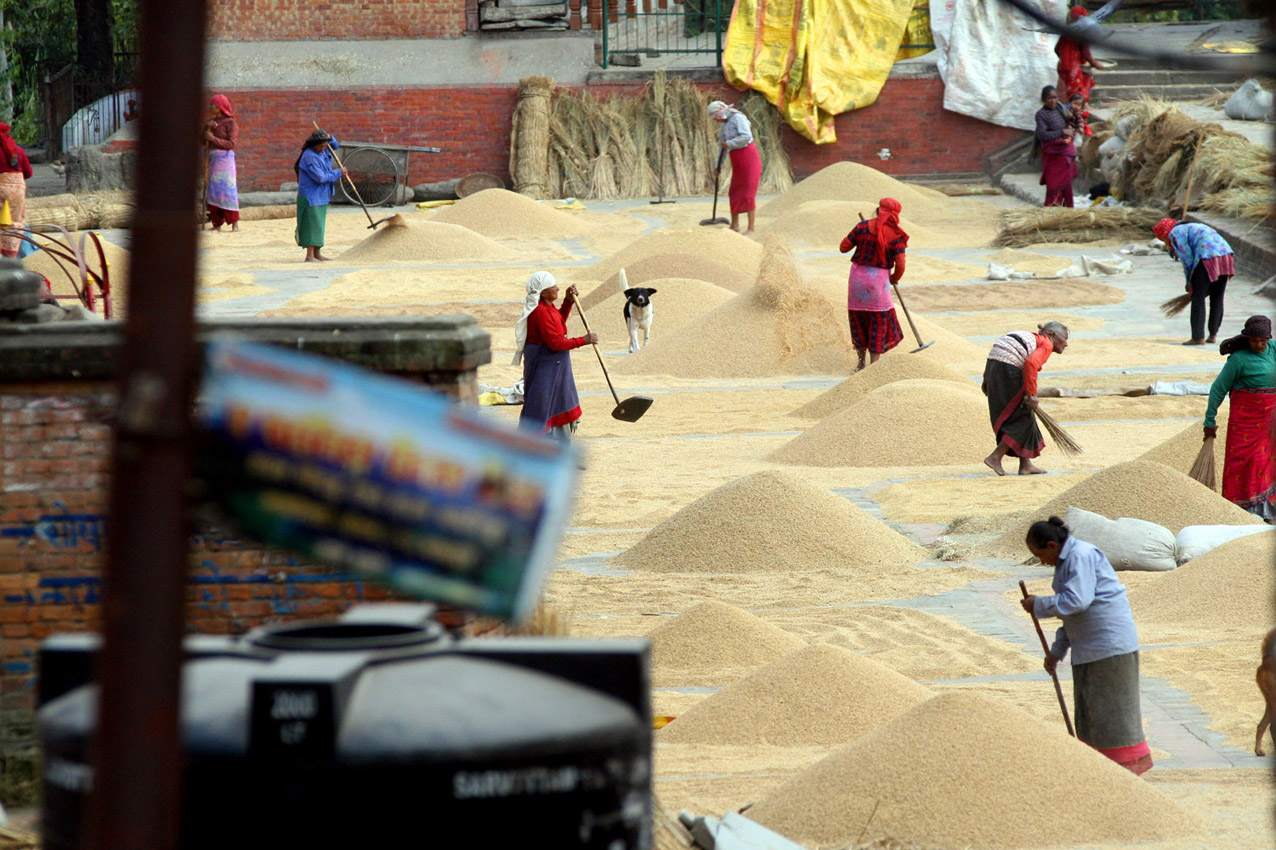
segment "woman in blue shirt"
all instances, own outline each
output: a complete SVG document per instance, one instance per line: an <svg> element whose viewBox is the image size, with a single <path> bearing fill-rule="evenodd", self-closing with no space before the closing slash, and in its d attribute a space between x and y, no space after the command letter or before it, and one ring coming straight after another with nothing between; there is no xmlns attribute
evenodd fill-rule
<svg viewBox="0 0 1276 850"><path fill-rule="evenodd" d="M337 140L322 130L316 130L307 140L294 166L298 179L296 243L306 249L305 262L324 261L330 259L321 255L325 235L326 213L336 184L346 172L332 165L329 148L340 148Z"/></svg>
<svg viewBox="0 0 1276 850"><path fill-rule="evenodd" d="M1186 279L1185 291L1192 295L1190 318L1192 336L1184 345L1198 345L1215 342L1223 319L1225 289L1228 282L1235 272L1233 251L1223 237L1211 227L1198 223L1180 222L1170 217L1159 221L1153 228L1153 234L1167 245L1171 258L1180 260ZM1208 298L1208 337L1206 337L1206 304Z"/></svg>
<svg viewBox="0 0 1276 850"><path fill-rule="evenodd" d="M1028 550L1045 564L1055 568L1051 596L1029 596L1021 601L1022 608L1040 618L1059 617L1063 621L1044 664L1050 671L1072 650L1075 730L1077 738L1138 775L1153 767L1150 752L1143 730L1140 706L1138 637L1125 589L1105 555L1093 545L1072 537L1063 520L1055 516L1032 524L1025 539Z"/></svg>

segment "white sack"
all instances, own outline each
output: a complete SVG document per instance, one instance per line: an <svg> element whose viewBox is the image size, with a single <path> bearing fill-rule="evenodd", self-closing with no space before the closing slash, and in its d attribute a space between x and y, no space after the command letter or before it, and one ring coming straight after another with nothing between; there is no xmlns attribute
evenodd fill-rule
<svg viewBox="0 0 1276 850"><path fill-rule="evenodd" d="M1098 148L1098 154L1102 157L1114 156L1122 150L1126 144L1125 140L1115 135L1102 143Z"/></svg>
<svg viewBox="0 0 1276 850"><path fill-rule="evenodd" d="M1223 108L1227 117L1234 120L1267 120L1273 113L1273 94L1263 89L1258 80L1249 78L1240 87L1225 103Z"/></svg>
<svg viewBox="0 0 1276 850"><path fill-rule="evenodd" d="M1180 531L1176 539L1178 550L1178 564L1183 564L1231 541L1256 533L1276 531L1273 527L1262 525L1199 525L1186 527Z"/></svg>
<svg viewBox="0 0 1276 850"><path fill-rule="evenodd" d="M1065 522L1074 536L1095 546L1102 551L1116 570L1155 571L1173 570L1178 564L1175 536L1168 529L1155 523L1131 518L1109 519L1101 515L1070 506L1065 516Z"/></svg>

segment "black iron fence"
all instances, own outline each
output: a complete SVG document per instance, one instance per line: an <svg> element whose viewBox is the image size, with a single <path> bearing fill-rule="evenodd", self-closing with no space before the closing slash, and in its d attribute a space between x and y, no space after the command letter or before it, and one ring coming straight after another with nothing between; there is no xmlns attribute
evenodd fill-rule
<svg viewBox="0 0 1276 850"><path fill-rule="evenodd" d="M135 84L138 54L134 53L120 53L115 55L114 69L107 78L91 78L71 64L45 75L43 82L46 142L50 155L55 157L68 149L88 144L100 144L137 116L139 98Z"/></svg>
<svg viewBox="0 0 1276 850"><path fill-rule="evenodd" d="M735 0L623 0L623 7L621 0L594 0L589 9L591 24L603 34L602 64L604 68L614 65L638 64L640 56L657 56L669 54L699 54L710 58L713 65L720 65L726 30Z"/></svg>

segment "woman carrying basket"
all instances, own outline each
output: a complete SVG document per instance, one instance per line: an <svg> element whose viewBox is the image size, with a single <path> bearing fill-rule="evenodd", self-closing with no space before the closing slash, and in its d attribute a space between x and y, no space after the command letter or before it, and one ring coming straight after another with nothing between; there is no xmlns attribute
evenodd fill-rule
<svg viewBox="0 0 1276 850"><path fill-rule="evenodd" d="M998 338L990 350L986 364L982 388L988 399L991 423L998 443L996 449L983 462L999 476L1006 475L1001 461L1009 453L1019 458L1019 475L1040 474L1046 472L1032 463L1031 459L1039 456L1045 445L1036 417L1038 373L1053 352L1062 353L1068 345L1069 331L1061 322L1051 321L1040 326L1037 333L1017 331L1008 333Z"/></svg>
<svg viewBox="0 0 1276 850"><path fill-rule="evenodd" d="M1220 353L1228 356L1228 361L1212 385L1204 425L1204 437L1208 439L1217 436L1216 413L1224 397L1230 395L1230 411L1225 448L1222 496L1271 523L1276 522L1276 475L1271 430L1276 409L1276 346L1271 345L1272 327L1269 317L1258 315L1247 319L1241 334L1226 340L1220 346Z"/></svg>

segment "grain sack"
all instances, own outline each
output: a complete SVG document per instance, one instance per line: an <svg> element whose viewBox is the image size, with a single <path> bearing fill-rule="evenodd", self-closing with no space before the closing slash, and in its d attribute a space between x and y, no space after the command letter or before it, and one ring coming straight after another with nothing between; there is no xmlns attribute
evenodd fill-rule
<svg viewBox="0 0 1276 850"><path fill-rule="evenodd" d="M1133 587L1128 593L1136 621L1175 626L1194 632L1254 637L1257 649L1257 639L1276 622L1272 601L1276 594L1276 535L1259 533L1231 541L1187 563L1155 581Z"/></svg>
<svg viewBox="0 0 1276 850"><path fill-rule="evenodd" d="M768 459L785 464L824 467L936 466L981 463L993 443L986 402L978 387L949 380L911 379L889 383L875 389L857 403L828 417L772 454Z"/></svg>
<svg viewBox="0 0 1276 850"><path fill-rule="evenodd" d="M650 633L653 680L663 686L721 685L734 681L767 664L806 646L805 640L740 609L711 599L695 606Z"/></svg>
<svg viewBox="0 0 1276 850"><path fill-rule="evenodd" d="M792 212L805 203L813 201L854 201L871 203L874 209L881 198L890 197L900 201L904 214L915 220L924 220L928 216L951 216L953 206L942 196L936 197L862 164L843 160L826 167L799 182L776 198L759 208L758 216L781 216Z"/></svg>
<svg viewBox="0 0 1276 850"><path fill-rule="evenodd" d="M1276 530L1269 527L1254 525L1241 526L1227 525L1200 525L1184 527L1176 537L1177 560L1180 566L1234 540L1256 534L1266 533Z"/></svg>
<svg viewBox="0 0 1276 850"><path fill-rule="evenodd" d="M655 314L653 319L651 343L666 336L684 338L674 332L733 298L732 292L701 280L676 278L650 280L640 284L630 284L657 290L651 301ZM589 310L590 328L598 334L605 348L626 348L629 344L628 324L624 317L624 310L627 300L617 284L613 284L612 295ZM575 319L570 324L574 327L579 320ZM639 331L638 340L642 344L642 335Z"/></svg>
<svg viewBox="0 0 1276 850"><path fill-rule="evenodd" d="M752 819L810 847L841 847L880 837L899 845L952 848L1013 848L1133 843L1181 837L1203 828L1198 819L1151 785L1067 734L1061 722L1042 723L1004 700L970 692L942 694L893 719L780 785L748 811Z"/></svg>
<svg viewBox="0 0 1276 850"><path fill-rule="evenodd" d="M615 566L629 569L676 572L744 574L764 573L787 574L797 570L830 570L851 580L858 574L902 573L926 558L926 551L842 498L812 485L790 472L771 470L730 481L688 505L650 531L630 549L613 559Z"/></svg>
<svg viewBox="0 0 1276 850"><path fill-rule="evenodd" d="M735 267L694 254L669 253L652 255L625 267L628 282L630 286L647 286L646 281L669 278L695 279L707 282L736 293L741 293L753 288L756 274L747 274ZM581 298L585 310L591 310L618 290L618 272L614 272ZM588 276L583 278L581 288L584 289L584 280L595 280Z"/></svg>
<svg viewBox="0 0 1276 850"><path fill-rule="evenodd" d="M852 741L929 698L932 692L887 667L842 648L820 643L793 652L696 704L658 733L657 742L726 745L766 744L783 746L836 745Z"/></svg>
<svg viewBox="0 0 1276 850"><path fill-rule="evenodd" d="M971 381L958 372L946 366L922 357L884 357L870 367L861 370L792 412L788 415L812 419L821 419L850 407L879 387L901 380L916 379L944 380L960 384L973 385Z"/></svg>
<svg viewBox="0 0 1276 850"><path fill-rule="evenodd" d="M643 235L624 248L580 273L594 280L604 280L616 274L620 268L628 269L642 259L667 254L692 254L741 271L751 279L756 276L762 256L762 248L757 242L725 228L699 228L662 229ZM676 276L700 277L700 275L680 274Z"/></svg>
<svg viewBox="0 0 1276 850"><path fill-rule="evenodd" d="M1083 509L1071 507L1067 510L1064 520L1072 535L1098 548L1107 558L1115 570L1166 571L1174 569L1178 565L1175 537L1168 529L1155 523L1126 517L1113 520Z"/></svg>
<svg viewBox="0 0 1276 850"><path fill-rule="evenodd" d="M584 232L594 230L593 225L568 212L561 211L509 190L494 188L478 192L441 209L432 216L431 221L444 224L457 225L490 238L563 238L580 236Z"/></svg>
<svg viewBox="0 0 1276 850"><path fill-rule="evenodd" d="M1139 456L1138 460L1159 462L1185 474L1189 473L1200 451L1202 444L1202 424L1198 422L1186 427L1177 435L1161 443ZM1216 469L1223 470L1229 408L1226 401L1219 409L1216 415L1216 423L1218 430L1214 448ZM1217 475L1214 490L1219 493L1221 487L1221 475Z"/></svg>
<svg viewBox="0 0 1276 850"><path fill-rule="evenodd" d="M509 168L516 192L533 199L546 198L549 178L550 116L551 97L556 83L551 77L530 76L520 79L518 86L518 100L512 115L511 126Z"/></svg>
<svg viewBox="0 0 1276 850"><path fill-rule="evenodd" d="M335 261L339 264L358 263L371 264L401 261L429 261L452 260L491 261L515 257L511 250L479 234L458 225L433 221L410 221L401 214L396 214L385 224L360 242L341 254Z"/></svg>

